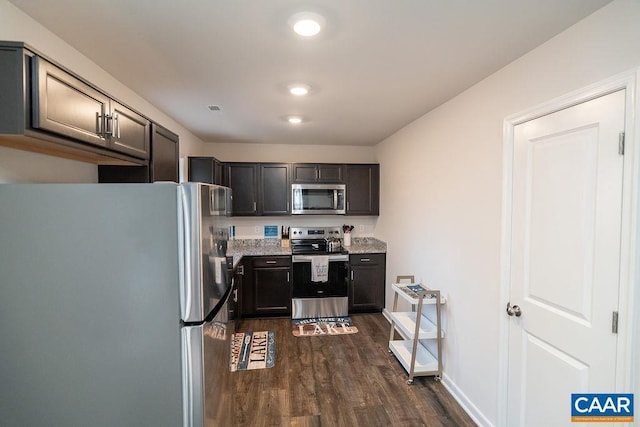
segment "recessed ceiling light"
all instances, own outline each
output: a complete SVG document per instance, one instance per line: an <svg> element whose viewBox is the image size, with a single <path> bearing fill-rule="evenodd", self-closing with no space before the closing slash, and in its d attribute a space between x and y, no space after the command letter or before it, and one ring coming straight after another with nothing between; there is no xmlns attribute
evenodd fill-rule
<svg viewBox="0 0 640 427"><path fill-rule="evenodd" d="M298 116L289 116L287 119L287 120L290 124L294 124L294 125L302 123L303 121L302 117Z"/></svg>
<svg viewBox="0 0 640 427"><path fill-rule="evenodd" d="M293 84L289 86L288 87L289 91L292 95L299 96L303 96L308 94L310 89L311 88L307 85L303 84Z"/></svg>
<svg viewBox="0 0 640 427"><path fill-rule="evenodd" d="M312 37L318 34L322 30L325 25L325 19L321 15L310 12L302 12L293 15L290 19L289 22L295 32L299 35L305 37Z"/></svg>
<svg viewBox="0 0 640 427"><path fill-rule="evenodd" d="M215 105L209 105L207 108L211 111L221 111L221 108L219 106Z"/></svg>

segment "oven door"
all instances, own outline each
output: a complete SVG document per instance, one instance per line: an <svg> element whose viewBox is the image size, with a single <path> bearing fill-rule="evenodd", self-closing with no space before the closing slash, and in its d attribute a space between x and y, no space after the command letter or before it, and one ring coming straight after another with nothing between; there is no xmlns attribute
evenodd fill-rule
<svg viewBox="0 0 640 427"><path fill-rule="evenodd" d="M299 298L315 298L344 297L348 297L348 280L349 260L348 255L329 255L329 261L328 280L325 282L316 282L312 281L312 259L314 255L295 255L291 258L293 263L292 268L293 277L292 284L292 296L294 299Z"/></svg>

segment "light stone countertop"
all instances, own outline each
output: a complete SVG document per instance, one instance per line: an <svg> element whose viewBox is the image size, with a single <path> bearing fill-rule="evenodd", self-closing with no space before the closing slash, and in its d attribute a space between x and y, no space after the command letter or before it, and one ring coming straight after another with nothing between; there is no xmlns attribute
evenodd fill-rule
<svg viewBox="0 0 640 427"><path fill-rule="evenodd" d="M228 241L227 256L233 256L233 263L234 267L238 264L243 256L291 256L291 247L281 247L280 239L237 239ZM387 246L385 242L372 237L354 237L350 246L343 246L343 251L352 254L377 253L386 253Z"/></svg>

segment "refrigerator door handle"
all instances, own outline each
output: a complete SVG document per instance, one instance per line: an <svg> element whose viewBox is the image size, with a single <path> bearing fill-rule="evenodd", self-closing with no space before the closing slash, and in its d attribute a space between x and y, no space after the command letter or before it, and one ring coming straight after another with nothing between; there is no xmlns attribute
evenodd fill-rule
<svg viewBox="0 0 640 427"><path fill-rule="evenodd" d="M203 325L183 327L181 331L182 350L183 360L182 378L183 398L183 426L200 426L204 425L204 395L205 391L203 387L204 381L204 375L202 359L204 354L203 329Z"/></svg>
<svg viewBox="0 0 640 427"><path fill-rule="evenodd" d="M192 226L190 221L190 217L188 207L189 204L185 192L180 185L178 188L178 210L179 250L180 288L181 315L182 319L189 319L191 309L193 305L193 299L191 283L192 283L191 270L192 257L190 245L187 236Z"/></svg>

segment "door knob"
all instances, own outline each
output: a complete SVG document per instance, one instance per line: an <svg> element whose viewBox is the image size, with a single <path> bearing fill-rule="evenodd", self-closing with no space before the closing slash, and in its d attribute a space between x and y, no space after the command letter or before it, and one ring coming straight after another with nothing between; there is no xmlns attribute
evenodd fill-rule
<svg viewBox="0 0 640 427"><path fill-rule="evenodd" d="M507 303L506 311L509 316L513 316L520 317L522 314L521 308L517 305L515 305L511 306L510 302Z"/></svg>

